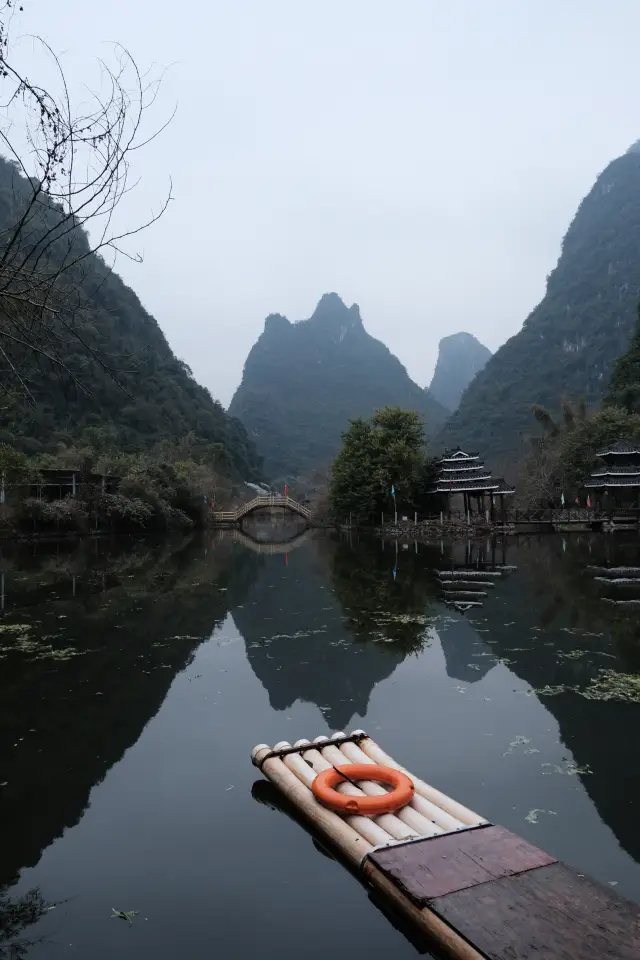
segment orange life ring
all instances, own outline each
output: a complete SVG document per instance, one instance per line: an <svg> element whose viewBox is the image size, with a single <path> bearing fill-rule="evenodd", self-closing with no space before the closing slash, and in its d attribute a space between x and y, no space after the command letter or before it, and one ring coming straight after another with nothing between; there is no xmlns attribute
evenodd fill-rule
<svg viewBox="0 0 640 960"><path fill-rule="evenodd" d="M352 815L356 814L371 816L393 812L408 804L413 797L415 788L411 779L405 774L395 769L375 764L353 763L323 771L312 781L312 792L318 801L335 812ZM352 781L364 780L377 782L392 786L393 790L385 794L361 797L338 793L335 788L338 784L348 782L347 778Z"/></svg>

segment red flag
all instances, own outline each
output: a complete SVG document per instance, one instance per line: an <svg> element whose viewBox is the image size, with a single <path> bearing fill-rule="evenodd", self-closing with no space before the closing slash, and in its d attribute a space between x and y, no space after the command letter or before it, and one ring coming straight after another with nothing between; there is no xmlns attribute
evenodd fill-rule
<svg viewBox="0 0 640 960"><path fill-rule="evenodd" d="M287 498L288 496L288 485L289 484L285 483L284 488L284 497Z"/></svg>
<svg viewBox="0 0 640 960"><path fill-rule="evenodd" d="M586 503L588 508L592 507L591 506L590 496L588 494Z"/></svg>
<svg viewBox="0 0 640 960"><path fill-rule="evenodd" d="M576 505L580 505L579 497L576 497L575 501Z"/></svg>

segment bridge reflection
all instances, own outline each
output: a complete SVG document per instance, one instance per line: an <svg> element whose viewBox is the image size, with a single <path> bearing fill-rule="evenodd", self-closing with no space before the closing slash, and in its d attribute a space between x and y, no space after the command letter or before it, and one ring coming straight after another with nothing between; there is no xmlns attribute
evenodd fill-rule
<svg viewBox="0 0 640 960"><path fill-rule="evenodd" d="M241 544L256 553L270 555L287 554L301 547L311 539L312 534L310 529L306 528L301 532L295 533L287 540L265 540L253 535L242 529L234 529L231 535L232 540ZM219 539L230 536L220 531Z"/></svg>

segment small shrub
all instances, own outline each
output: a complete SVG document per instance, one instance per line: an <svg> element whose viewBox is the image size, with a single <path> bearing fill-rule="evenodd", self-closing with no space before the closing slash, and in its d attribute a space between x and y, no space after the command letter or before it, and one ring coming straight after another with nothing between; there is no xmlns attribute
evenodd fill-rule
<svg viewBox="0 0 640 960"><path fill-rule="evenodd" d="M51 501L30 497L22 501L15 512L16 520L21 527L36 530L40 529L81 532L87 530L88 514L85 502L69 496L62 499Z"/></svg>
<svg viewBox="0 0 640 960"><path fill-rule="evenodd" d="M154 514L154 507L139 498L131 498L118 494L104 494L100 499L97 506L99 516L104 517L110 525L117 527L146 527Z"/></svg>
<svg viewBox="0 0 640 960"><path fill-rule="evenodd" d="M181 509L170 507L166 516L167 524L169 527L185 529L192 529L195 525L195 521Z"/></svg>

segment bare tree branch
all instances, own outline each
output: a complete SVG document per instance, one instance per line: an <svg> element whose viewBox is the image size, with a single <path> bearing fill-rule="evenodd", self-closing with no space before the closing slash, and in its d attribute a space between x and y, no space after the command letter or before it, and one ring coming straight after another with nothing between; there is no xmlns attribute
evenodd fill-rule
<svg viewBox="0 0 640 960"><path fill-rule="evenodd" d="M86 89L87 102L75 104L60 60L44 39L34 38L34 69L47 72L53 64L56 80L43 84L26 75L10 33L17 12L13 0L0 0L0 146L15 166L9 214L1 218L9 223L0 230L0 383L15 380L30 403L34 396L30 383L36 361L44 360L82 389L87 390L68 366L67 357L79 348L115 380L118 372L99 355L80 331L90 311L90 299L104 283L118 254L140 263L142 255L125 250L126 241L155 223L164 213L172 197L171 184L159 210L137 226L117 228L115 216L122 200L140 181L131 178L131 156L163 133L175 114L150 131L144 130L146 115L156 100L163 75L142 74L132 55L123 47L114 43L112 64L100 59L100 89ZM86 283L95 271L93 255L112 256L91 295Z"/></svg>

